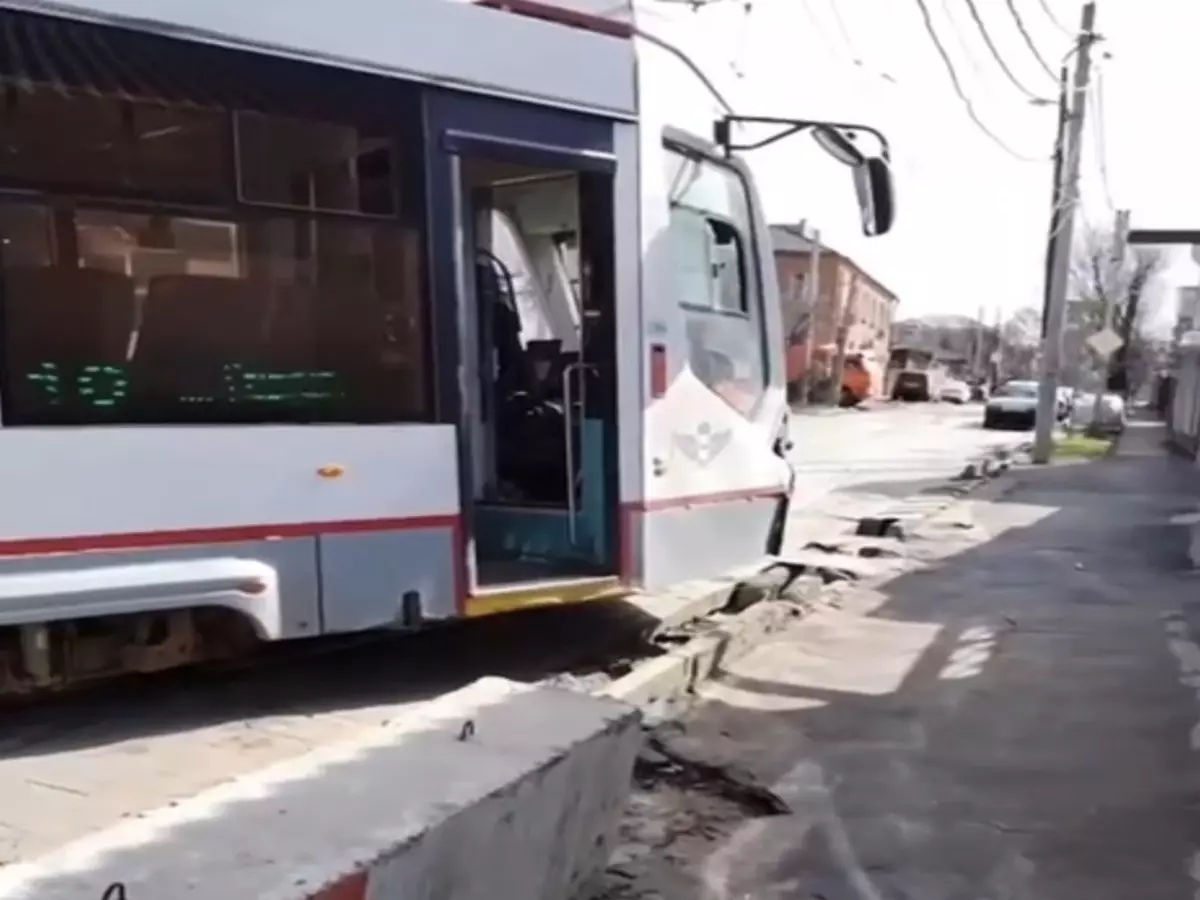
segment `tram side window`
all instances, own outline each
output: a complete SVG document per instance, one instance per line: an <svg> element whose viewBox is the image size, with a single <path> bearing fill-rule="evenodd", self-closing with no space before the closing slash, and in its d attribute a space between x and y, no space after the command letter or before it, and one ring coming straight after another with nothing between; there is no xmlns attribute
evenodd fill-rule
<svg viewBox="0 0 1200 900"><path fill-rule="evenodd" d="M239 196L246 202L328 211L388 216L396 213L393 172L394 154L391 140L352 126L255 113L236 113Z"/></svg>
<svg viewBox="0 0 1200 900"><path fill-rule="evenodd" d="M743 414L751 415L765 392L768 380L762 301L758 268L754 255L748 191L737 170L668 145L665 156L670 214L667 245L679 306L684 317L689 349L689 364L694 375Z"/></svg>
<svg viewBox="0 0 1200 900"><path fill-rule="evenodd" d="M219 109L205 109L190 105L141 102L36 82L20 89L10 86L5 92L0 121L0 146L5 150L0 166L0 178L9 185L44 190L106 195L117 189L124 195L151 198L166 196L187 202L220 202L229 192L230 170L226 118Z"/></svg>
<svg viewBox="0 0 1200 900"><path fill-rule="evenodd" d="M53 100L53 110L6 119L0 138L0 188L33 186L46 201L0 199L1 410L5 425L306 423L420 421L428 416L421 274L423 235L398 217L393 141L360 134L354 127L290 121L245 135L238 167L231 166L232 111L178 111L164 103L132 120L147 127L131 150L125 99L74 92ZM272 159L283 139L304 149ZM62 149L33 157L56 139ZM86 189L59 188L87 178Z"/></svg>

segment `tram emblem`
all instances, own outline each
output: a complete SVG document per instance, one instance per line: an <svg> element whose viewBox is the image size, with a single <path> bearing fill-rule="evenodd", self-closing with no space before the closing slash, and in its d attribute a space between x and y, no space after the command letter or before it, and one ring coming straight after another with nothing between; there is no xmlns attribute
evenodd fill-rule
<svg viewBox="0 0 1200 900"><path fill-rule="evenodd" d="M676 447L690 460L700 466L707 466L728 446L732 438L732 431L728 429L715 430L709 422L700 422L692 434L677 432L673 436Z"/></svg>

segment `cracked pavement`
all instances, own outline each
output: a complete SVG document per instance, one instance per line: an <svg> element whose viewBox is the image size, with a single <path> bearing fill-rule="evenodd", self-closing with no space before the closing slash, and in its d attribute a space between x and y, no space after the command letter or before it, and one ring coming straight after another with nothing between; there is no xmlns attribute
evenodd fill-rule
<svg viewBox="0 0 1200 900"><path fill-rule="evenodd" d="M623 839L602 897L649 900L1180 900L1200 895L1200 795L1196 752L1200 747L1200 591L1187 559L1187 531L1169 520L1200 503L1200 473L1189 463L1165 457L1158 446L1158 427L1132 427L1116 458L1021 471L1007 495L961 503L926 524L906 543L903 569L879 585L861 587L764 642L707 687L690 715L657 731L663 753L648 752L623 827ZM780 806L760 801L767 788Z"/></svg>
<svg viewBox="0 0 1200 900"><path fill-rule="evenodd" d="M826 536L843 523L869 516L958 474L965 464L1001 447L1011 452L1031 438L1028 432L983 430L981 405L919 404L884 404L868 411L844 410L823 412L803 411L791 419L790 433L794 446L788 458L797 474L789 527L792 537L801 542Z"/></svg>

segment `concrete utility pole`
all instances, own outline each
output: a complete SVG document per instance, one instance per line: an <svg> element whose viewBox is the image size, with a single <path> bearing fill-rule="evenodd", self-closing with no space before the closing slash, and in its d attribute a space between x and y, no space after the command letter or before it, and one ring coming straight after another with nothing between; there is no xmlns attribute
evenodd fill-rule
<svg viewBox="0 0 1200 900"><path fill-rule="evenodd" d="M1051 210L1045 264L1041 337L1043 341L1048 331L1048 323L1055 251L1062 218L1062 180L1066 134L1069 117L1069 67L1064 63L1060 70L1059 85L1057 127L1053 153Z"/></svg>
<svg viewBox="0 0 1200 900"><path fill-rule="evenodd" d="M1061 223L1055 238L1054 261L1046 320L1047 326L1042 345L1039 391L1033 459L1035 463L1049 463L1052 454L1057 405L1057 391L1062 355L1062 344L1076 208L1078 203L1082 135L1090 73L1092 46L1097 39L1094 29L1096 2L1088 2L1083 6L1080 31L1076 46L1078 60L1073 84L1071 109L1063 142L1064 152L1063 175L1061 183Z"/></svg>
<svg viewBox="0 0 1200 900"><path fill-rule="evenodd" d="M810 243L809 258L809 272L804 284L805 298L805 307L808 311L809 318L805 336L804 368L801 375L800 388L800 403L805 405L809 403L812 379L813 359L816 344L815 340L818 318L817 314L820 295L820 258L821 252L820 229L813 229L810 235L804 233L805 223L801 222L802 237Z"/></svg>
<svg viewBox="0 0 1200 900"><path fill-rule="evenodd" d="M1004 314L1001 307L997 306L995 310L995 326L997 337L997 346L989 368L989 386L993 389L998 386L1003 380L1005 344L1005 327Z"/></svg>
<svg viewBox="0 0 1200 900"><path fill-rule="evenodd" d="M986 327L986 307L980 306L974 330L974 337L973 358L970 365L970 374L973 379L983 377L986 357L985 347Z"/></svg>
<svg viewBox="0 0 1200 900"><path fill-rule="evenodd" d="M832 377L828 392L827 403L835 406L840 403L846 362L849 333L855 319L858 278L857 273L851 279L846 288L840 309L840 320L837 331L835 357L832 368Z"/></svg>

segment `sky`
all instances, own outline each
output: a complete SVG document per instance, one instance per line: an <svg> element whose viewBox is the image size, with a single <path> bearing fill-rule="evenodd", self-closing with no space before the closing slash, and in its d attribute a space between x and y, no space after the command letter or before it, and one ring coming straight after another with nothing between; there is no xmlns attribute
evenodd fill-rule
<svg viewBox="0 0 1200 900"><path fill-rule="evenodd" d="M918 0L753 0L748 13L742 0L721 0L695 10L664 2L665 17L690 19L689 32L701 35L708 64L741 113L854 119L881 127L892 142L897 201L897 223L889 236L862 238L849 176L805 139L792 139L749 154L770 221L820 226L824 242L847 254L898 294L903 317L939 313L994 316L1040 303L1052 175L1050 160L1057 122L1055 108L1033 99L1056 100L1057 84L1025 43L1006 0L973 0L1008 68L1034 99L1015 86L993 59L965 0L923 0L977 117L1023 161L1001 148L972 122L923 23ZM1082 161L1080 222L1111 228L1115 208L1131 209L1133 227L1200 227L1200 167L1190 162L1200 104L1200 3L1195 0L1097 0L1096 31L1105 38L1093 49L1098 77L1089 96ZM1010 0L1042 58L1055 73L1072 46L1082 6L1074 0ZM1200 270L1180 248L1156 286L1162 318L1169 317L1174 285L1200 282Z"/></svg>

